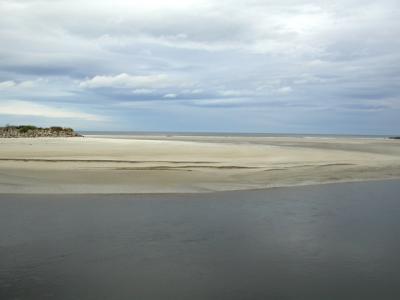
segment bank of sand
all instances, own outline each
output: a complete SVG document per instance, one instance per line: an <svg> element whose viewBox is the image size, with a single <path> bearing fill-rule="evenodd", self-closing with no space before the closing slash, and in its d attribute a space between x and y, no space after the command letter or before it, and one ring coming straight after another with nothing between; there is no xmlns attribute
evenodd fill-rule
<svg viewBox="0 0 400 300"><path fill-rule="evenodd" d="M400 178L400 142L396 140L380 139L265 137L188 137L176 136L98 137L78 138L36 138L0 139L0 193L153 193L202 192L243 189L249 189L345 181Z"/></svg>

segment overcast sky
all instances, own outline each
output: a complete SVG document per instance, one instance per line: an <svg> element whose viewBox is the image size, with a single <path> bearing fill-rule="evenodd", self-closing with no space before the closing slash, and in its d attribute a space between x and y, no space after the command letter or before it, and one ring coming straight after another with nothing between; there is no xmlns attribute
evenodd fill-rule
<svg viewBox="0 0 400 300"><path fill-rule="evenodd" d="M335 1L291 0L254 0L250 1L220 0L128 0L47 0L0 0L0 123L70 126L82 130L121 130L208 131L395 134L400 133L400 2L396 0L339 0Z"/></svg>

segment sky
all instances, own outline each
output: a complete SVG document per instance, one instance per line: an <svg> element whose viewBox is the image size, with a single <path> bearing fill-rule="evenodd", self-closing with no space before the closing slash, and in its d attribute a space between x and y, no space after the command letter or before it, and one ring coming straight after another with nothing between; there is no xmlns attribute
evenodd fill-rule
<svg viewBox="0 0 400 300"><path fill-rule="evenodd" d="M400 134L400 2L396 0L348 0L326 1L304 0L169 0L0 0L0 126L7 124L32 124L40 126L60 125L82 130L183 131L228 132L314 133L365 134Z"/></svg>

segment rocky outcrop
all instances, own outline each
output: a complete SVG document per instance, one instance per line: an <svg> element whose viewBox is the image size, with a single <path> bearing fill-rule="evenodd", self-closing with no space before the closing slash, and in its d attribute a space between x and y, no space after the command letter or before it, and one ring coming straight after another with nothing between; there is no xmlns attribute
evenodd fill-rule
<svg viewBox="0 0 400 300"><path fill-rule="evenodd" d="M28 125L24 125L22 126L12 126L0 127L0 138L20 138L27 137L31 138L40 137L77 137L82 136L77 133L71 128L54 127L46 128L39 128L34 126Z"/></svg>

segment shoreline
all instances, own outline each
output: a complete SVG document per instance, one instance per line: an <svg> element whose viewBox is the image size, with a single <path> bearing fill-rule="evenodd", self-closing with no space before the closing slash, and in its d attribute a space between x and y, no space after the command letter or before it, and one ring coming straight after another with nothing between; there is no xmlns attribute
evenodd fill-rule
<svg viewBox="0 0 400 300"><path fill-rule="evenodd" d="M327 186L359 184L378 183L389 183L398 181L400 184L400 176L395 178L389 178L373 179L345 181L302 183L290 185L281 185L257 188L242 189L222 190L215 191L193 192L135 192L119 193L115 192L105 193L95 193L97 192L81 193L68 192L60 193L17 193L19 192L11 193L6 193L0 192L0 197L8 196L23 196L28 195L35 196L75 196L114 196L144 196L148 197L155 196L186 196L184 195L193 196L197 195L202 196L234 193L241 192L239 193L254 192L267 192L271 191L301 188L308 188L313 189L322 186L322 187Z"/></svg>

